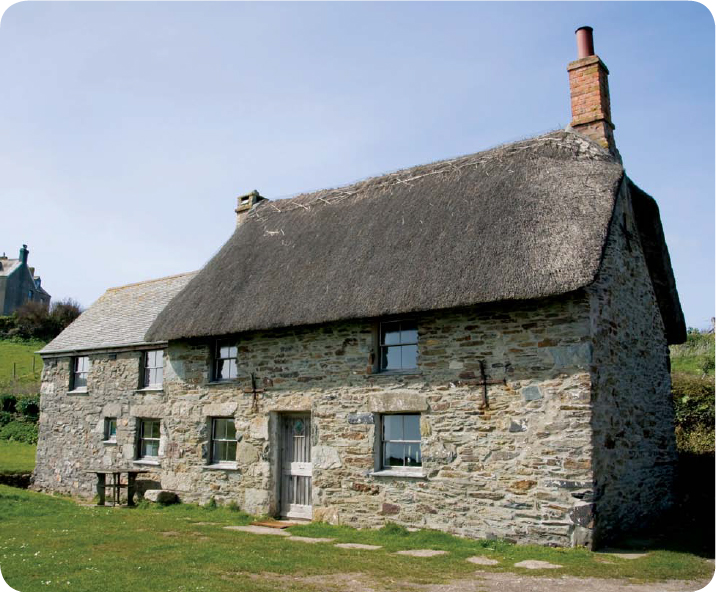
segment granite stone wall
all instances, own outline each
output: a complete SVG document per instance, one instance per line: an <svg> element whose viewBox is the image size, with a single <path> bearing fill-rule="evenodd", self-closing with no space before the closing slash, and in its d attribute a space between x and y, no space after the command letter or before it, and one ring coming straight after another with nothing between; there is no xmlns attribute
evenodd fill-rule
<svg viewBox="0 0 716 592"><path fill-rule="evenodd" d="M419 359L417 371L405 374L376 374L371 370L376 324L368 321L248 334L237 337L239 378L230 384L210 382L210 342L171 342L166 352L164 389L160 393L137 390L140 352L93 355L86 395L68 394L70 357L45 360L35 488L94 496L94 476L83 472L93 467L134 466L138 419L161 419L160 465L149 467L148 486L175 491L183 501L205 503L212 497L222 504L233 500L249 513L276 514L280 494L275 476L279 469L278 423L282 412L304 411L312 414L313 518L360 527L380 526L387 520L410 526L434 528L474 537L499 537L516 541L555 545L589 544L593 525L585 517L593 492L590 364L592 356L589 301L583 292L559 298L418 315ZM377 423L383 413L408 412L421 413L423 475L405 477L376 474ZM235 417L238 439L236 465L229 468L209 466L210 419L214 417ZM106 416L118 417L117 444L103 443L103 423Z"/></svg>
<svg viewBox="0 0 716 592"><path fill-rule="evenodd" d="M593 338L592 393L593 458L595 478L595 512L598 540L605 541L623 532L647 525L673 503L673 484L677 459L668 349L664 326L639 240L628 192L624 184L618 200L598 280L589 290L591 310L590 321Z"/></svg>

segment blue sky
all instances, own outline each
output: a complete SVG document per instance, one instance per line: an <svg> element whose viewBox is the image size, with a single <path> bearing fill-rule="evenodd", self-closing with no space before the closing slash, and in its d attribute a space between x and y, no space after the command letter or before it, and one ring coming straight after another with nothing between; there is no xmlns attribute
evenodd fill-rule
<svg viewBox="0 0 716 592"><path fill-rule="evenodd" d="M658 201L688 326L707 327L714 308L714 21L708 9L695 2L415 3L275 3L23 2L9 7L0 24L0 204L0 250L14 257L23 242L53 298L73 297L87 307L108 287L200 268L234 231L236 196L256 188L270 199L337 185L404 167L477 151L568 125L570 120L567 63L576 57L574 30L583 24L594 26L595 50L609 67L615 137L629 176Z"/></svg>

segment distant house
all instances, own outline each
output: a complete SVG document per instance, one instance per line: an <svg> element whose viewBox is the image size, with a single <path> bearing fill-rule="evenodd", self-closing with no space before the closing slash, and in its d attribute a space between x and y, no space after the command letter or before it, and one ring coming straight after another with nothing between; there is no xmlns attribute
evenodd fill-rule
<svg viewBox="0 0 716 592"><path fill-rule="evenodd" d="M389 521L462 534L552 545L592 545L658 516L671 502L676 456L668 345L685 340L685 326L656 202L627 177L613 139L606 66L591 51L591 30L580 29L580 58L569 65L573 120L570 128L488 150L290 199L268 201L255 192L238 198L237 229L200 272L110 290L42 351L44 366L35 488L91 497L96 489L89 468L142 467L152 471L147 481L190 502L234 502L248 512L370 527Z"/></svg>
<svg viewBox="0 0 716 592"><path fill-rule="evenodd" d="M2 315L11 315L17 308L30 301L39 302L49 306L51 297L41 285L41 277L35 274L35 268L28 266L28 259L29 251L24 244L20 250L18 259L10 259L4 253L0 258L0 311Z"/></svg>

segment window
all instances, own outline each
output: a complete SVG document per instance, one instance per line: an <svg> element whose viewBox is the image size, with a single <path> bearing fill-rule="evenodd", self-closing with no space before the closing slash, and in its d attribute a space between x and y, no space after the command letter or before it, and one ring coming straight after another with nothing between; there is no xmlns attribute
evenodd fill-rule
<svg viewBox="0 0 716 592"><path fill-rule="evenodd" d="M420 414L396 414L394 415L383 415L382 420L382 432L381 449L382 469L396 470L422 467L420 424Z"/></svg>
<svg viewBox="0 0 716 592"><path fill-rule="evenodd" d="M28 299L32 301L33 300L34 292L31 290L29 290L28 293Z"/></svg>
<svg viewBox="0 0 716 592"><path fill-rule="evenodd" d="M214 362L214 381L223 381L236 379L238 374L237 369L237 347L226 341L217 341L216 346Z"/></svg>
<svg viewBox="0 0 716 592"><path fill-rule="evenodd" d="M142 419L140 422L139 449L139 458L156 458L159 454L160 432L160 421L153 419Z"/></svg>
<svg viewBox="0 0 716 592"><path fill-rule="evenodd" d="M212 422L211 451L211 464L230 463L236 462L236 451L237 445L235 423L234 418L214 418Z"/></svg>
<svg viewBox="0 0 716 592"><path fill-rule="evenodd" d="M397 371L413 369L417 369L418 341L417 324L413 321L394 321L381 323L380 332L379 371Z"/></svg>
<svg viewBox="0 0 716 592"><path fill-rule="evenodd" d="M104 434L104 438L105 442L116 442L117 418L105 418Z"/></svg>
<svg viewBox="0 0 716 592"><path fill-rule="evenodd" d="M90 365L89 356L79 356L74 358L73 359L73 367L71 379L71 390L86 390L87 384L87 377Z"/></svg>
<svg viewBox="0 0 716 592"><path fill-rule="evenodd" d="M143 356L144 360L144 374L142 386L146 388L152 387L157 388L161 388L163 384L163 350L153 350L144 352Z"/></svg>

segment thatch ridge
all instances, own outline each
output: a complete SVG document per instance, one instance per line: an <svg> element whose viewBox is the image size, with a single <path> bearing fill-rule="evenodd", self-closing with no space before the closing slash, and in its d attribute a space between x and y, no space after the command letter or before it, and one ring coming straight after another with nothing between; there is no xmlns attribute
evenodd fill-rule
<svg viewBox="0 0 716 592"><path fill-rule="evenodd" d="M502 146L483 152L402 170L346 186L258 204L224 246L159 315L146 335L148 341L231 334L254 330L417 312L505 300L523 300L569 292L592 283L597 273L623 169L607 151L577 133L561 131Z"/></svg>

